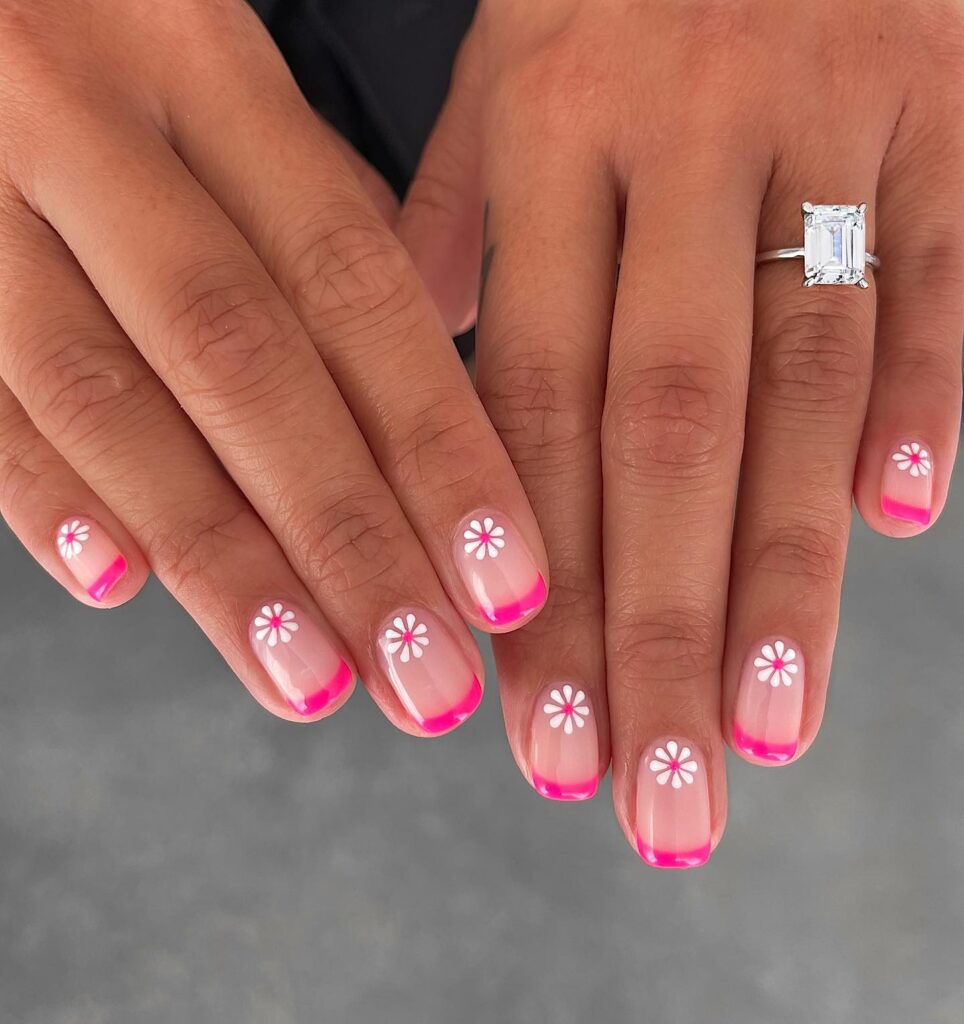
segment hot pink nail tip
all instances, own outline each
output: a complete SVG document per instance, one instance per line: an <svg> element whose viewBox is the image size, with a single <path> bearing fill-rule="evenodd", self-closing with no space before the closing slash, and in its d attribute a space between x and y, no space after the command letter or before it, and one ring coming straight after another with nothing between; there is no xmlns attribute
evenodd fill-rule
<svg viewBox="0 0 964 1024"><path fill-rule="evenodd" d="M755 738L746 733L738 724L734 723L733 732L734 742L741 751L755 759L771 763L782 764L789 762L795 756L799 743L776 744Z"/></svg>
<svg viewBox="0 0 964 1024"><path fill-rule="evenodd" d="M298 700L288 700L290 706L299 713L307 717L315 715L334 702L350 687L354 680L354 675L350 667L343 660L334 678L324 687L313 694Z"/></svg>
<svg viewBox="0 0 964 1024"><path fill-rule="evenodd" d="M881 499L881 507L884 514L897 519L922 525L929 525L931 518L931 509L916 506L894 500L884 495Z"/></svg>
<svg viewBox="0 0 964 1024"><path fill-rule="evenodd" d="M126 560L123 556L118 556L108 568L88 589L89 596L99 602L104 600L127 571L128 566Z"/></svg>
<svg viewBox="0 0 964 1024"><path fill-rule="evenodd" d="M448 711L442 714L427 718L417 718L418 723L425 732L432 734L438 734L446 732L466 721L477 709L482 701L483 689L477 677L473 677L469 692L464 699Z"/></svg>
<svg viewBox="0 0 964 1024"><path fill-rule="evenodd" d="M544 579L540 574L536 584L520 601L506 604L496 608L481 607L480 611L486 619L494 625L501 626L511 625L529 616L544 605L547 595L547 587Z"/></svg>
<svg viewBox="0 0 964 1024"><path fill-rule="evenodd" d="M560 801L583 801L592 798L598 790L599 782L598 776L582 783L559 783L543 777L533 771L532 778L532 783L537 792L545 798Z"/></svg>
<svg viewBox="0 0 964 1024"><path fill-rule="evenodd" d="M657 849L646 843L641 837L637 835L637 849L640 856L650 866L666 869L684 869L702 866L709 861L712 851L710 842L696 849L687 851L671 851Z"/></svg>

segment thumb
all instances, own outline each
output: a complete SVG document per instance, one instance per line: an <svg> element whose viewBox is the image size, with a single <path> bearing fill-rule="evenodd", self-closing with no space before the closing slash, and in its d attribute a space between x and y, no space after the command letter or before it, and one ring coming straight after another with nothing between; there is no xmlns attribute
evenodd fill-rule
<svg viewBox="0 0 964 1024"><path fill-rule="evenodd" d="M426 146L414 180L404 201L397 225L397 234L408 250L425 285L435 301L449 331L454 335L462 334L474 324L477 312L483 224L483 206L481 190L481 68L469 35L455 63L450 92Z"/></svg>

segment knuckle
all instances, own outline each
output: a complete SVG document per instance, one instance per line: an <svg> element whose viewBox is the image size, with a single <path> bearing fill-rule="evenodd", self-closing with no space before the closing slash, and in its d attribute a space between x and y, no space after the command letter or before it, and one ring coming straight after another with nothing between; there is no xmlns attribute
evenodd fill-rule
<svg viewBox="0 0 964 1024"><path fill-rule="evenodd" d="M926 349L912 345L882 347L876 356L874 371L875 378L882 380L901 381L903 389L910 394L925 396L933 407L955 408L960 404L962 387L959 345L930 349Z"/></svg>
<svg viewBox="0 0 964 1024"><path fill-rule="evenodd" d="M337 594L347 594L387 580L397 565L397 554L406 539L393 499L376 486L371 478L359 479L343 478L338 481L338 490L329 489L322 499L316 502L314 516L295 525L291 543L310 580Z"/></svg>
<svg viewBox="0 0 964 1024"><path fill-rule="evenodd" d="M828 521L823 524L815 520L808 523L792 523L766 529L764 533L765 539L752 552L748 560L748 568L793 576L814 584L839 583L843 575L847 535L844 525Z"/></svg>
<svg viewBox="0 0 964 1024"><path fill-rule="evenodd" d="M825 413L852 413L859 405L870 371L870 341L872 337L872 324L856 313L851 305L833 303L824 298L820 304L778 316L761 348L757 377L764 389L764 395L783 409L805 411L818 410Z"/></svg>
<svg viewBox="0 0 964 1024"><path fill-rule="evenodd" d="M607 393L602 428L602 443L605 458L633 473L643 475L671 474L675 477L702 477L717 470L730 450L738 450L742 440L743 417L738 408L738 389L730 372L722 367L695 362L691 352L675 347L664 351L664 357L623 370L611 381Z"/></svg>
<svg viewBox="0 0 964 1024"><path fill-rule="evenodd" d="M252 280L249 269L224 261L200 261L175 274L161 319L162 330L156 342L164 365L163 372L177 380L186 391L204 393L212 389L239 388L269 378L268 368L285 365L287 356L297 350L299 329L295 321L286 322L278 317L268 287Z"/></svg>
<svg viewBox="0 0 964 1024"><path fill-rule="evenodd" d="M250 509L232 502L217 504L206 502L201 504L167 507L155 519L141 524L139 534L145 553L167 587L180 598L189 595L200 596L218 587L218 567L255 534L257 527L254 514Z"/></svg>
<svg viewBox="0 0 964 1024"><path fill-rule="evenodd" d="M607 607L607 647L614 658L621 676L631 682L635 680L640 689L652 689L653 680L682 682L704 678L720 669L720 625L708 611L693 606L667 607L663 609L636 610L617 614L613 623Z"/></svg>

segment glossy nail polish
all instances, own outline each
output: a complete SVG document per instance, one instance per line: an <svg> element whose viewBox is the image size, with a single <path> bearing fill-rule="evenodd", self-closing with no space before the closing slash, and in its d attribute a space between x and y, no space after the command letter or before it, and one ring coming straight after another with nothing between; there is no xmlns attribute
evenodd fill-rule
<svg viewBox="0 0 964 1024"><path fill-rule="evenodd" d="M508 629L521 625L541 609L547 597L547 587L532 555L515 526L505 517L495 511L480 511L465 519L458 530L454 548L455 561L464 582L483 618L495 628Z"/></svg>
<svg viewBox="0 0 964 1024"><path fill-rule="evenodd" d="M711 856L711 825L708 783L705 760L701 751L690 741L677 737L666 737L648 747L640 760L637 777L636 806L636 828L637 848L642 859L652 866L663 868L689 868L704 864Z"/></svg>
<svg viewBox="0 0 964 1024"><path fill-rule="evenodd" d="M750 759L758 762L778 764L790 761L797 752L803 708L805 680L805 663L799 649L789 641L779 638L770 638L751 649L744 661L741 671L733 727L734 743Z"/></svg>
<svg viewBox="0 0 964 1024"><path fill-rule="evenodd" d="M379 661L404 706L414 721L427 733L436 734L446 732L466 720L478 707L482 698L482 686L472 667L454 638L438 618L423 609L402 608L384 624L378 634L377 645Z"/></svg>
<svg viewBox="0 0 964 1024"><path fill-rule="evenodd" d="M533 712L530 736L530 767L533 787L542 795L551 799L566 801L578 801L591 798L597 790L599 781L599 757L596 719L586 690L568 682L547 687L537 699Z"/></svg>
<svg viewBox="0 0 964 1024"><path fill-rule="evenodd" d="M888 452L882 474L881 489L881 508L884 514L892 518L921 525L929 524L931 517L933 474L933 458L929 449L915 439L895 444Z"/></svg>
<svg viewBox="0 0 964 1024"><path fill-rule="evenodd" d="M99 602L104 600L128 570L127 562L120 550L102 527L91 518L70 518L62 523L58 529L56 539L58 550L67 567L92 599Z"/></svg>
<svg viewBox="0 0 964 1024"><path fill-rule="evenodd" d="M289 705L300 714L310 718L340 698L353 686L354 674L323 626L294 604L276 601L261 607L250 622L249 639L253 652Z"/></svg>

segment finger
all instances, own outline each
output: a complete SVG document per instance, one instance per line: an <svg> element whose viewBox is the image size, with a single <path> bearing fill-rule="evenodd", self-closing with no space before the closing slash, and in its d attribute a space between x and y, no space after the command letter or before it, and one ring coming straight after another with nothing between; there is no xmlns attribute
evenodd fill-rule
<svg viewBox="0 0 964 1024"><path fill-rule="evenodd" d="M822 716L835 636L851 514L853 469L869 391L875 309L871 271L869 288L822 284L802 288L802 266L794 260L761 265L756 278L754 343L740 491L733 545L725 669L724 728L734 749L749 761L765 765L783 764L800 755L812 742ZM833 176L821 175L819 167L787 157L773 178L763 207L759 245L761 251L786 246L802 236L805 217L815 238L839 241L841 253L873 243L873 208L869 209L861 243L857 203L874 197L881 150L869 139L861 146L829 129L820 154L832 153ZM818 203L850 200L854 230L847 226L847 212L822 205L801 216L800 198Z"/></svg>
<svg viewBox="0 0 964 1024"><path fill-rule="evenodd" d="M740 455L750 336L756 215L768 170L732 144L693 146L690 132L685 144L669 145L637 172L627 200L625 242L616 301L602 437L607 650L616 814L644 860L655 866L686 867L703 863L721 836L725 817L725 778L719 720L723 627L730 533ZM664 231L666 208L674 211L672 233Z"/></svg>
<svg viewBox="0 0 964 1024"><path fill-rule="evenodd" d="M212 102L202 110L172 106L173 130L178 151L251 242L310 335L449 594L467 621L490 632L517 628L538 612L546 596L545 556L537 524L510 461L483 410L455 350L401 245L375 217L304 105L280 61L258 77L243 63L229 102L244 102L248 124L232 131L227 90L212 91ZM268 169L256 152L263 146L286 157ZM279 95L286 98L281 117L276 109ZM209 145L215 131L220 145Z"/></svg>
<svg viewBox="0 0 964 1024"><path fill-rule="evenodd" d="M119 521L33 425L15 396L0 382L0 513L36 561L79 601L92 607L116 607L135 597L146 581L150 570L135 541Z"/></svg>
<svg viewBox="0 0 964 1024"><path fill-rule="evenodd" d="M448 330L455 335L466 333L475 322L477 313L483 228L483 201L480 176L482 160L480 127L483 68L477 51L467 42L455 62L449 94L426 145L414 179L405 198L398 224L398 235L410 253L420 275L438 307Z"/></svg>
<svg viewBox="0 0 964 1024"><path fill-rule="evenodd" d="M38 163L27 188L34 205L63 237L127 334L183 406L284 550L287 557L349 649L373 695L394 722L402 705L421 734L446 732L470 715L482 698L482 661L467 629L449 603L429 561L380 473L337 389L295 315L235 227L161 139L116 112L111 116L77 112L81 124L62 141L63 161ZM431 651L410 661L410 637L399 650L390 638L393 622L411 615L428 627ZM97 148L76 140L98 138Z"/></svg>
<svg viewBox="0 0 964 1024"><path fill-rule="evenodd" d="M62 519L68 530L57 532L57 545L68 564L99 556L95 570L109 562L107 534L132 568L112 594L147 575L138 545L163 583L192 615L258 701L273 713L297 722L333 713L352 693L354 674L342 649L266 528L227 477L167 391L133 349L51 228L25 209L0 228L0 237L17 238L17 245L3 248L0 320L4 327L0 372L47 441L33 444L36 469L48 465L50 486L61 481L51 510L43 512L44 490L11 486L17 474L8 471L4 498L11 523L22 523L28 544L37 551L36 518L53 544L53 527ZM279 626L265 629L257 622L266 604ZM57 504L69 497L69 509Z"/></svg>
<svg viewBox="0 0 964 1024"><path fill-rule="evenodd" d="M570 145L553 145L518 125L488 168L489 206L484 309L480 318L477 349L477 379L480 395L520 475L545 536L553 585L547 607L527 629L494 640L507 734L518 765L539 794L556 799L584 799L593 795L609 762L601 562L601 477L598 440L615 280L618 211L613 178L589 144L580 152Z"/></svg>
<svg viewBox="0 0 964 1024"><path fill-rule="evenodd" d="M961 339L964 316L964 193L964 108L958 87L922 89L918 98L907 104L882 168L878 203L881 270L877 275L878 311L873 383L854 487L855 500L865 521L877 531L896 538L916 535L935 521L945 503L960 432L961 396Z"/></svg>

